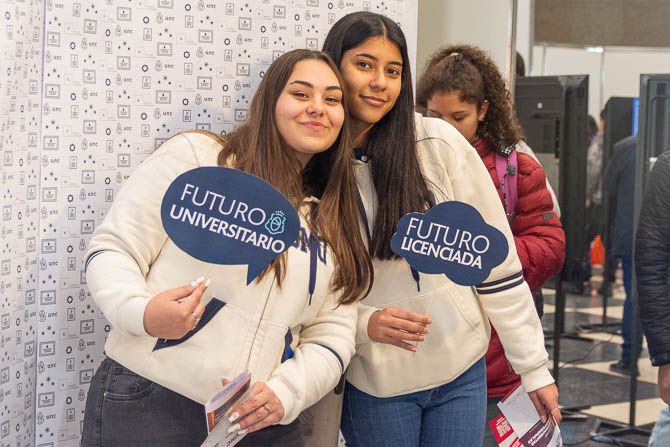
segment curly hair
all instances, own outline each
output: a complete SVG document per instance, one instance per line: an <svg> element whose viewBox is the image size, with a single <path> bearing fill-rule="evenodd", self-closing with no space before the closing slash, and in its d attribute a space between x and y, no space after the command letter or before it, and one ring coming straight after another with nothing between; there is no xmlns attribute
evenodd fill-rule
<svg viewBox="0 0 670 447"><path fill-rule="evenodd" d="M484 104L484 100L488 100L489 105L487 113L483 121L478 124L477 136L485 138L497 152L515 145L524 138L523 131L517 119L510 93L495 63L479 48L466 45L455 45L438 50L431 58L427 64L417 86L417 105L419 109L425 109L430 98L437 93L457 92L461 101L477 105L478 112Z"/></svg>

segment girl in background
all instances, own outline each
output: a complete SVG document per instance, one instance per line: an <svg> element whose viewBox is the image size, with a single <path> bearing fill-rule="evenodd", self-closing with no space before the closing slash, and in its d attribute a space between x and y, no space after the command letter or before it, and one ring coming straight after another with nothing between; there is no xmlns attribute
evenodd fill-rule
<svg viewBox="0 0 670 447"><path fill-rule="evenodd" d="M494 62L480 49L464 45L443 48L430 59L417 87L417 106L425 111L427 116L443 119L454 126L476 150L493 182L506 211L525 280L533 293L539 292L544 282L561 271L565 255L565 238L560 221L554 212L552 198L546 186L546 179L542 167L528 154L515 152L515 147L524 137L514 112L510 94ZM521 383L521 378L514 371L507 360L501 340L494 327L486 356L487 396L487 422L500 413L496 403ZM485 445L496 446L491 430L487 428ZM503 162L506 168L502 177L495 164Z"/></svg>

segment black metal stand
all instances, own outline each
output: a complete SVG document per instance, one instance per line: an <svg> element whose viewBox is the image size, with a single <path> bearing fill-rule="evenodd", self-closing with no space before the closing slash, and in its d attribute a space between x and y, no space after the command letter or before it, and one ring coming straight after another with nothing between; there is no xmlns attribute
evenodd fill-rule
<svg viewBox="0 0 670 447"><path fill-rule="evenodd" d="M578 332L603 332L613 334L617 334L619 331L620 323L614 322L607 322L607 308L608 296L603 294L603 306L602 320L600 324L584 324L578 326ZM603 281L605 280L603 277Z"/></svg>
<svg viewBox="0 0 670 447"><path fill-rule="evenodd" d="M554 306L555 304L554 319L553 342L553 376L557 386L559 385L560 355L560 347L561 337L564 331L565 309L565 291L562 278L559 276L556 283L555 295ZM589 416L579 413L584 410L590 408L590 404L585 406L565 407L561 408L561 412L564 421L568 421L583 422L587 420Z"/></svg>
<svg viewBox="0 0 670 447"><path fill-rule="evenodd" d="M633 434L649 437L650 431L636 427L635 417L636 413L637 381L637 360L639 356L639 345L638 338L642 338L642 334L638 329L639 324L637 280L635 272L635 252L633 248L631 263L631 303L633 311L631 337L632 343L630 368L629 419L628 424L606 424L612 427L617 427L612 430L600 433L596 430L592 440L607 439L614 439L622 445L639 446L647 445L633 442L622 438ZM636 148L635 180L633 226L633 234L636 234L642 201L645 179L649 169L649 158L652 154L650 150L650 146L646 133L646 114L650 112L642 107L639 120L641 128L639 143ZM645 82L641 82L641 88L646 88ZM601 422L597 429L605 425Z"/></svg>
<svg viewBox="0 0 670 447"><path fill-rule="evenodd" d="M597 420L591 435L591 440L595 442L610 444L616 443L616 445L627 447L647 447L648 441L637 441L629 439L625 439L625 437L633 435L649 437L650 431L646 430L624 424Z"/></svg>
<svg viewBox="0 0 670 447"><path fill-rule="evenodd" d="M635 435L649 437L651 433L649 430L643 429L636 426L636 408L638 373L637 362L639 355L639 342L637 341L642 335L638 329L639 321L637 298L636 276L633 262L631 266L632 271L631 280L632 284L631 289L631 296L633 311L631 336L632 340L630 369L629 404L629 419L628 424L624 424L609 422L597 421L591 436L592 441L611 443L614 438L618 444L625 446L645 446L648 444L625 439L628 436ZM605 430L600 432L601 428Z"/></svg>

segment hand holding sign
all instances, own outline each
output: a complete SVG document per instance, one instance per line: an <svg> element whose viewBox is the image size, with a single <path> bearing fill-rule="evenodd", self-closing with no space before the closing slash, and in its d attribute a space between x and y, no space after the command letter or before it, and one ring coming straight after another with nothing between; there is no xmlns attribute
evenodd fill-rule
<svg viewBox="0 0 670 447"><path fill-rule="evenodd" d="M170 239L180 248L190 255L202 261L217 264L248 264L247 284L253 281L275 257L287 250L298 236L300 222L296 211L284 196L268 183L248 173L224 167L202 167L185 172L175 179L166 192L162 202L161 215L163 225Z"/></svg>
<svg viewBox="0 0 670 447"><path fill-rule="evenodd" d="M476 286L486 279L493 268L502 263L507 256L509 248L506 238L500 231L486 223L479 212L474 207L462 202L450 201L436 205L425 214L417 213L410 213L402 217L391 241L391 247L394 252L403 257L416 271L432 274L444 273L451 281L463 286Z"/></svg>

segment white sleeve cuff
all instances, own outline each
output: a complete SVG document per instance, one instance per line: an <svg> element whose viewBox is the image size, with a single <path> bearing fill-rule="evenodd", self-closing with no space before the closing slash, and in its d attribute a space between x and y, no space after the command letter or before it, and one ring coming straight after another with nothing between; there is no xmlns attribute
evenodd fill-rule
<svg viewBox="0 0 670 447"><path fill-rule="evenodd" d="M284 416L278 423L282 425L286 425L291 423L298 417L300 413L297 409L296 401L296 397L292 390L278 377L272 377L267 381L267 385L275 394L284 408Z"/></svg>
<svg viewBox="0 0 670 447"><path fill-rule="evenodd" d="M120 310L118 321L124 322L125 329L135 335L142 336L150 336L145 329L143 320L145 309L150 299L143 297L136 297L125 302Z"/></svg>
<svg viewBox="0 0 670 447"><path fill-rule="evenodd" d="M356 341L356 345L370 343L371 341L368 334L368 323L370 318L373 313L379 310L375 307L367 306L363 304L359 303L358 306L358 316L357 320Z"/></svg>
<svg viewBox="0 0 670 447"><path fill-rule="evenodd" d="M521 374L520 373L521 380L524 387L527 392L530 392L551 384L555 382L548 369L544 366L532 370Z"/></svg>

